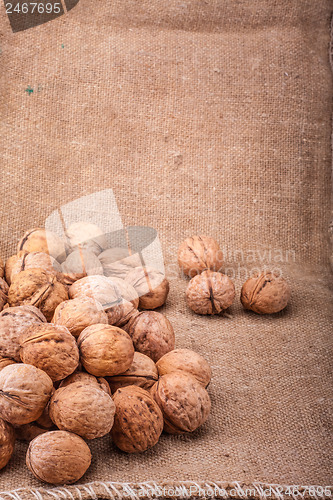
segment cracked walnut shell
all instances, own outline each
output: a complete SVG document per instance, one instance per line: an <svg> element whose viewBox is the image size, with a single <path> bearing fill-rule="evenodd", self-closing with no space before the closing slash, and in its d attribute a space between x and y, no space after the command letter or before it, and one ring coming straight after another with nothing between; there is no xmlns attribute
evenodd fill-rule
<svg viewBox="0 0 333 500"><path fill-rule="evenodd" d="M108 318L100 303L94 299L86 296L80 296L75 299L67 300L59 304L55 310L52 321L54 324L65 326L76 339L85 328L94 324L108 324Z"/></svg>
<svg viewBox="0 0 333 500"><path fill-rule="evenodd" d="M50 255L56 259L61 263L66 257L66 245L62 238L55 233L41 228L35 228L27 231L19 242L17 249L17 253L23 250L27 252L43 252Z"/></svg>
<svg viewBox="0 0 333 500"><path fill-rule="evenodd" d="M33 306L23 305L24 306L9 307L0 313L0 356L6 358L10 358L15 361L21 362L20 353L20 342L19 344L20 335L26 331L31 325L35 325L43 323L46 323L46 319L39 309Z"/></svg>
<svg viewBox="0 0 333 500"><path fill-rule="evenodd" d="M43 371L31 365L20 363L5 366L0 372L0 413L3 419L15 425L20 425L32 422L40 417L51 396L53 385L52 381L48 375Z"/></svg>
<svg viewBox="0 0 333 500"><path fill-rule="evenodd" d="M111 376L122 373L128 369L132 363L134 355L134 347L130 336L123 330L115 326L100 324L96 324L88 327L82 331L78 339L78 344L80 351L80 359L85 370L98 377Z"/></svg>
<svg viewBox="0 0 333 500"><path fill-rule="evenodd" d="M188 305L195 313L205 315L209 314L211 315L220 313L224 310L231 306L235 297L235 288L233 283L229 277L218 272L214 272L207 270L192 278L189 283L186 292L186 300Z"/></svg>
<svg viewBox="0 0 333 500"><path fill-rule="evenodd" d="M0 470L6 466L10 459L12 455L14 450L15 438L15 433L13 427L7 422L0 418L0 451L1 449L0 458Z"/></svg>
<svg viewBox="0 0 333 500"><path fill-rule="evenodd" d="M124 373L110 377L106 377L113 394L119 388L131 385L135 385L144 389L147 390L158 380L158 373L157 368L153 360L147 356L139 352L135 352L132 364Z"/></svg>
<svg viewBox="0 0 333 500"><path fill-rule="evenodd" d="M89 447L81 437L75 434L65 431L55 430L38 436L30 442L26 457L26 464L29 469L37 479L54 485L71 484L77 481L82 477L89 467L91 462L91 453Z"/></svg>
<svg viewBox="0 0 333 500"><path fill-rule="evenodd" d="M173 349L175 345L175 337L172 325L168 319L162 314L155 311L143 311L133 316L131 320L123 327L129 334L132 339L135 349L143 354L149 356L152 360L156 362L165 354Z"/></svg>
<svg viewBox="0 0 333 500"><path fill-rule="evenodd" d="M261 273L257 273L243 284L241 292L241 301L244 308L255 312L259 314L266 314L277 313L286 307L290 298L290 288L287 282L283 277L276 273L268 272L263 272Z"/></svg>
<svg viewBox="0 0 333 500"><path fill-rule="evenodd" d="M140 267L136 267L127 274L125 281L131 284L135 289L139 297L139 307L142 309L149 309L149 310L157 308L163 305L166 301L169 291L169 283L162 272L153 269Z"/></svg>
<svg viewBox="0 0 333 500"><path fill-rule="evenodd" d="M213 238L205 236L194 236L185 239L181 244L178 250L178 263L180 268L184 274L192 278L203 271L207 269L214 271L219 271L223 264L223 254L217 242Z"/></svg>
<svg viewBox="0 0 333 500"><path fill-rule="evenodd" d="M193 376L200 382L203 387L207 387L211 378L211 369L207 361L199 354L189 349L175 349L166 354L161 358L158 361L156 365L160 376L180 370Z"/></svg>
<svg viewBox="0 0 333 500"><path fill-rule="evenodd" d="M136 386L128 386L117 390L113 397L116 407L114 423L111 433L112 439L116 446L122 450L129 453L142 452L156 445L163 430L163 417L160 409L151 396L148 391Z"/></svg>
<svg viewBox="0 0 333 500"><path fill-rule="evenodd" d="M171 434L180 434L186 432L193 432L205 422L209 416L211 405L210 399L207 391L196 378L182 371L177 371L166 374L159 378L158 382L152 387L151 393L163 413L164 423L164 430Z"/></svg>
<svg viewBox="0 0 333 500"><path fill-rule="evenodd" d="M25 270L14 276L8 293L8 302L10 306L16 306L28 304L38 307L42 312L48 321L50 321L57 306L63 301L68 299L67 287L58 281L55 275L39 268Z"/></svg>
<svg viewBox="0 0 333 500"><path fill-rule="evenodd" d="M53 381L61 380L75 371L79 363L79 351L75 339L66 327L58 325L52 323L48 324L34 325L28 328L20 337L20 355L23 362L29 364L36 366L47 373Z"/></svg>
<svg viewBox="0 0 333 500"><path fill-rule="evenodd" d="M59 429L69 431L79 435L85 439L94 439L105 435L110 432L113 424L115 411L115 405L110 395L94 385L81 382L74 382L64 387L58 388L50 400L50 417Z"/></svg>

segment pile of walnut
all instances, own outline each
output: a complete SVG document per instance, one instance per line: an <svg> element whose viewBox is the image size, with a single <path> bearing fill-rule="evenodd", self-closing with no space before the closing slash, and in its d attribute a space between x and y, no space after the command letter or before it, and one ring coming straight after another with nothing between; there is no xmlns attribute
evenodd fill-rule
<svg viewBox="0 0 333 500"><path fill-rule="evenodd" d="M174 349L175 339L172 325L162 313L151 310L165 304L169 289L169 283L160 272L142 267L137 255L131 255L123 248L107 248L107 242L101 230L92 224L78 223L68 229L65 243L55 234L39 229L28 231L18 244L18 253L8 259L5 266L0 262L0 470L7 464L13 452L15 439L30 441L26 457L26 465L38 479L53 484L70 484L80 479L91 464L91 452L86 441L110 434L116 446L127 453L142 452L157 444L163 430L172 434L191 433L205 422L210 412L210 399L206 389L211 377L211 368L202 356L188 349Z"/></svg>
<svg viewBox="0 0 333 500"><path fill-rule="evenodd" d="M191 278L186 291L186 300L188 305L195 313L205 315L219 314L231 306L235 298L235 286L229 277L219 272L223 266L223 254L218 244L213 238L205 236L194 236L186 239L180 246L178 252L178 264L184 275ZM242 285L240 300L244 308L260 314L270 314L279 312L287 306L290 296L290 288L285 279L277 273L265 271L261 273L257 272Z"/></svg>

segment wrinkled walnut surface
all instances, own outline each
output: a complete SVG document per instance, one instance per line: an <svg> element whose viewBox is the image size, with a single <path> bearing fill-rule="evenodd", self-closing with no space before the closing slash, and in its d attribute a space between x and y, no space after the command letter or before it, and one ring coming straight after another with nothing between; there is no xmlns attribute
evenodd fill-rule
<svg viewBox="0 0 333 500"><path fill-rule="evenodd" d="M59 387L65 387L71 384L76 382L80 382L86 385L92 385L97 388L101 389L109 395L111 395L111 390L107 380L101 377L96 377L86 372L76 371L61 381Z"/></svg>
<svg viewBox="0 0 333 500"><path fill-rule="evenodd" d="M82 277L81 275L85 276L92 275L103 275L103 268L97 256L92 252L88 250L81 249L77 249L70 254L62 265L62 271L65 273L78 275L78 280Z"/></svg>
<svg viewBox="0 0 333 500"><path fill-rule="evenodd" d="M45 323L46 319L39 309L33 306L23 305L24 306L10 307L4 310L0 314L0 356L6 358L10 358L15 361L21 362L20 353L20 345L19 341L20 335L26 331L31 325L35 325Z"/></svg>
<svg viewBox="0 0 333 500"><path fill-rule="evenodd" d="M195 313L204 315L211 314L218 314L232 305L235 295L235 288L233 283L229 277L218 272L207 270L192 278L189 283L186 292L186 300L188 305Z"/></svg>
<svg viewBox="0 0 333 500"><path fill-rule="evenodd" d="M144 268L140 266L135 268L128 273L125 280L134 287L139 297L139 307L142 309L154 309L163 305L167 298L169 291L169 283L162 272L148 268Z"/></svg>
<svg viewBox="0 0 333 500"><path fill-rule="evenodd" d="M4 357L0 357L0 370L1 370L6 366L17 363L13 359Z"/></svg>
<svg viewBox="0 0 333 500"><path fill-rule="evenodd" d="M106 377L113 394L118 389L130 385L135 385L147 390L158 380L158 373L157 368L153 360L147 356L139 352L135 352L132 364L124 373L110 377Z"/></svg>
<svg viewBox="0 0 333 500"><path fill-rule="evenodd" d="M169 320L163 314L153 311L142 311L132 318L124 327L131 337L136 350L148 356L156 362L165 354L173 349L175 345L175 338L173 328Z"/></svg>
<svg viewBox="0 0 333 500"><path fill-rule="evenodd" d="M5 277L6 281L10 286L11 282L11 275L13 267L19 258L19 255L15 255L17 254L13 255L6 260L5 267Z"/></svg>
<svg viewBox="0 0 333 500"><path fill-rule="evenodd" d="M186 432L193 432L205 422L209 416L211 405L210 399L206 389L193 376L181 371L176 371L162 376L152 388L151 393L163 413L165 431L172 434L180 434Z"/></svg>
<svg viewBox="0 0 333 500"><path fill-rule="evenodd" d="M213 238L205 236L196 236L198 235L184 239L178 250L178 263L180 268L184 274L190 277L193 277L207 269L214 271L220 270L223 264L223 255L217 242Z"/></svg>
<svg viewBox="0 0 333 500"><path fill-rule="evenodd" d="M29 269L41 268L46 271L53 273L61 272L61 267L59 263L51 256L46 253L42 252L37 252L29 253L25 251L21 251L17 256L17 260L13 263L11 271L11 277L10 279L12 282L13 276L24 270Z"/></svg>
<svg viewBox="0 0 333 500"><path fill-rule="evenodd" d="M91 460L91 453L89 447L81 437L69 432L60 430L45 433L32 440L27 451L26 459L26 463L29 469L37 479L54 485L67 484L72 484L80 479L90 466Z"/></svg>
<svg viewBox="0 0 333 500"><path fill-rule="evenodd" d="M5 274L5 267L4 262L0 256L0 278L3 278Z"/></svg>
<svg viewBox="0 0 333 500"><path fill-rule="evenodd" d="M266 314L277 313L286 307L290 298L290 288L286 280L277 274L269 272L260 273L258 273L253 277L249 278L244 284L241 291L241 301L244 308L255 312L259 314Z"/></svg>
<svg viewBox="0 0 333 500"><path fill-rule="evenodd" d="M56 234L50 231L44 229L38 228L34 228L26 232L18 244L17 250L18 254L21 250L25 250L27 252L43 252L49 254L60 262L62 262L66 257L66 245L63 239Z"/></svg>
<svg viewBox="0 0 333 500"><path fill-rule="evenodd" d="M108 324L108 318L100 303L92 298L85 296L81 296L74 299L68 300L61 303L56 308L52 321L53 323L64 326L68 329L73 336L77 338L85 328L94 324Z"/></svg>
<svg viewBox="0 0 333 500"><path fill-rule="evenodd" d="M88 276L77 281L70 286L69 291L70 298L75 298L85 296L87 296L94 299L101 304L108 317L108 322L112 325L120 321L123 316L124 310L122 302L123 302L119 287L105 276L96 275L94 276Z"/></svg>
<svg viewBox="0 0 333 500"><path fill-rule="evenodd" d="M8 302L10 306L31 305L38 307L49 321L51 320L55 309L61 302L68 299L68 294L66 286L59 282L54 274L43 270L39 268L25 270L14 276L11 283L8 294Z"/></svg>
<svg viewBox="0 0 333 500"><path fill-rule="evenodd" d="M114 423L111 433L113 442L122 450L129 453L142 452L154 446L158 441L163 429L163 417L161 411L149 393L140 387L134 386L128 386L117 390L113 397L116 407Z"/></svg>
<svg viewBox="0 0 333 500"><path fill-rule="evenodd" d="M79 362L79 351L75 339L66 327L58 325L52 324L44 324L34 325L28 328L20 337L20 347L21 345L20 355L23 362L36 366L47 373L53 381L61 380L75 371Z"/></svg>
<svg viewBox="0 0 333 500"><path fill-rule="evenodd" d="M211 378L211 369L207 361L199 354L189 349L175 349L166 354L161 358L158 361L156 365L160 376L179 370L187 373L193 376L205 387L207 387Z"/></svg>
<svg viewBox="0 0 333 500"><path fill-rule="evenodd" d="M117 277L125 279L130 270L141 265L141 261L139 255L137 254L130 255L128 249L122 248L111 248L106 250L98 256L100 261L103 266L104 275L110 277Z"/></svg>
<svg viewBox="0 0 333 500"><path fill-rule="evenodd" d="M0 418L0 470L6 466L12 455L14 450L15 438L15 433L13 427L7 422Z"/></svg>
<svg viewBox="0 0 333 500"><path fill-rule="evenodd" d="M138 308L139 304L139 297L137 292L135 288L128 282L120 278L114 277L112 277L108 279L117 286L118 286L122 299L125 301L131 302L136 309Z"/></svg>
<svg viewBox="0 0 333 500"><path fill-rule="evenodd" d="M80 249L89 251L93 253L97 256L107 248L108 244L104 233L101 228L96 225L92 223L82 221L74 223L66 230L66 234L68 238L70 246L74 250L78 248Z"/></svg>
<svg viewBox="0 0 333 500"><path fill-rule="evenodd" d="M114 419L115 405L111 397L106 392L91 384L86 384L82 382L75 382L63 387L57 389L50 402L50 417L59 429L69 431L79 435L85 439L92 439L104 436L110 432Z"/></svg>
<svg viewBox="0 0 333 500"><path fill-rule="evenodd" d="M2 278L0 278L0 311L2 310L4 306L7 302L8 298L8 293L9 287L6 281Z"/></svg>
<svg viewBox="0 0 333 500"><path fill-rule="evenodd" d="M81 361L86 371L98 377L111 376L124 372L129 368L133 360L134 354L134 347L131 339L127 333L121 329L117 327L109 325L92 325L83 330L78 339L78 344L80 351Z"/></svg>
<svg viewBox="0 0 333 500"><path fill-rule="evenodd" d="M18 363L4 367L0 372L0 413L3 419L15 425L20 425L32 422L40 417L51 395L53 384L49 376L43 371L31 365Z"/></svg>

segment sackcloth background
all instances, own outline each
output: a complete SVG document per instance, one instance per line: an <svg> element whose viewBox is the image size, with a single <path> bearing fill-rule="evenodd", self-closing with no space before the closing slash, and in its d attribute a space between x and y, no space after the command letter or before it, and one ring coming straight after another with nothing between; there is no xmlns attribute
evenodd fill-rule
<svg viewBox="0 0 333 500"><path fill-rule="evenodd" d="M3 5L1 9L1 201L0 252L6 258L15 251L17 241L28 228L42 226L50 212L76 198L112 187L124 225L146 225L158 229L171 288L167 304L161 309L174 325L177 346L192 348L207 357L214 370L209 392L213 403L209 421L191 436L163 436L156 447L142 455L126 455L115 448L108 437L90 442L94 463L78 485L54 489L35 480L24 466L26 444L18 442L12 460L0 474L0 497L4 499L94 498L138 497L143 482L175 486L217 484L227 488L257 484L255 495L237 493L238 498L263 497L259 484L290 485L332 485L332 295L328 228L331 211L331 152L332 76L329 61L330 21L333 3L326 0L191 0L109 0L80 0L76 7L58 19L25 31L12 33ZM199 317L186 308L184 293L188 282L177 271L176 254L180 241L195 233L214 236L225 251L227 273L235 279L237 297L227 317ZM292 300L285 311L265 318L242 310L239 292L251 268L264 266L281 269L292 287ZM290 498L274 489L277 498Z"/></svg>

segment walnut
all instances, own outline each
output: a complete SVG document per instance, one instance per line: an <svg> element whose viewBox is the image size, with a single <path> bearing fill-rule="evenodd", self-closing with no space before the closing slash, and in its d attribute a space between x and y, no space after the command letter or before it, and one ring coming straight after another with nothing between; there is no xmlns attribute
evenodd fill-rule
<svg viewBox="0 0 333 500"><path fill-rule="evenodd" d="M203 271L207 269L214 271L220 270L223 264L223 255L217 242L213 238L205 236L194 236L186 239L181 244L178 251L178 263L180 268L184 274L192 278Z"/></svg>
<svg viewBox="0 0 333 500"><path fill-rule="evenodd" d="M277 273L267 272L257 273L254 276L250 278L243 284L241 292L241 301L244 308L255 312L259 314L266 314L277 313L286 307L290 298L290 288L286 280Z"/></svg>
<svg viewBox="0 0 333 500"><path fill-rule="evenodd" d="M186 432L193 432L205 422L209 416L211 405L210 399L207 391L196 378L183 371L177 371L163 375L154 385L151 390L152 395L162 411L164 420L164 430L171 434L180 434Z"/></svg>
<svg viewBox="0 0 333 500"><path fill-rule="evenodd" d="M205 359L197 353L189 349L175 349L166 354L161 358L158 361L156 365L160 376L179 370L188 373L193 376L206 388L210 382L211 376L211 368Z"/></svg>
<svg viewBox="0 0 333 500"><path fill-rule="evenodd" d="M46 322L46 319L39 309L33 306L23 305L24 306L10 307L4 310L0 314L0 356L20 362L21 361L20 354L20 346L19 339L21 334L26 331L28 327Z"/></svg>
<svg viewBox="0 0 333 500"><path fill-rule="evenodd" d="M0 458L0 470L6 466L10 459L12 455L14 450L15 438L15 433L13 427L7 422L0 418L0 451L1 449Z"/></svg>
<svg viewBox="0 0 333 500"><path fill-rule="evenodd" d="M71 484L77 481L82 477L89 467L91 462L91 453L89 447L81 437L66 431L55 430L38 436L30 442L26 457L26 463L29 469L37 479L54 485L67 484Z"/></svg>
<svg viewBox="0 0 333 500"><path fill-rule="evenodd" d="M108 318L100 303L92 298L85 296L77 297L77 298L65 301L59 304L56 309L51 323L64 326L68 329L73 336L77 338L81 332L88 326L95 324L108 324Z"/></svg>
<svg viewBox="0 0 333 500"><path fill-rule="evenodd" d="M123 327L129 334L132 339L135 349L143 354L147 355L155 362L168 352L174 349L175 343L175 338L173 328L170 322L163 314L153 311L145 311L135 314L130 321Z"/></svg>
<svg viewBox="0 0 333 500"><path fill-rule="evenodd" d="M27 252L43 252L49 254L60 262L66 259L66 252L67 248L65 242L56 234L50 231L43 229L39 228L35 228L30 230L26 232L18 244L17 252L24 250Z"/></svg>
<svg viewBox="0 0 333 500"><path fill-rule="evenodd" d="M97 276L88 276L77 281L70 286L69 290L69 294L71 298L86 296L93 298L101 304L108 317L108 321L111 326L121 320L124 312L123 303L119 287L114 284L111 280L105 276L95 275Z"/></svg>
<svg viewBox="0 0 333 500"><path fill-rule="evenodd" d="M34 269L27 269L14 276L8 292L8 302L10 306L29 305L33 305L39 308L45 316L48 321L50 321L57 306L61 302L68 299L68 294L66 286L59 282L54 274L48 272L38 268Z"/></svg>
<svg viewBox="0 0 333 500"><path fill-rule="evenodd" d="M197 314L218 314L231 306L235 297L235 288L233 283L229 277L218 272L214 272L207 270L192 278L189 283L186 292L186 300L189 307Z"/></svg>
<svg viewBox="0 0 333 500"><path fill-rule="evenodd" d="M0 371L6 366L17 363L13 359L5 357L0 357Z"/></svg>
<svg viewBox="0 0 333 500"><path fill-rule="evenodd" d="M124 328L131 318L135 316L138 312L138 310L133 306L132 302L124 301L123 300L122 307L122 314L120 318L112 324L117 327Z"/></svg>
<svg viewBox="0 0 333 500"><path fill-rule="evenodd" d="M17 256L17 260L13 264L11 270L11 274L10 281L12 281L13 277L20 272L24 270L29 269L40 268L51 273L56 274L57 272L61 272L61 267L59 263L51 256L46 253L42 252L35 252L29 253L25 251L21 251Z"/></svg>
<svg viewBox="0 0 333 500"><path fill-rule="evenodd" d="M2 278L0 278L0 311L2 310L8 299L8 295L9 287L6 281Z"/></svg>
<svg viewBox="0 0 333 500"><path fill-rule="evenodd" d="M0 371L0 413L3 419L15 425L20 425L32 422L40 417L51 395L53 384L49 376L43 371L31 365L18 363L7 366Z"/></svg>
<svg viewBox="0 0 333 500"><path fill-rule="evenodd" d="M47 324L33 325L20 335L20 347L21 345L20 355L23 362L33 365L45 371L54 382L62 379L74 372L78 365L79 361L79 351L75 339L66 327L59 325L52 324Z"/></svg>
<svg viewBox="0 0 333 500"><path fill-rule="evenodd" d="M5 272L5 266L3 261L1 257L0 258L0 278L4 278Z"/></svg>
<svg viewBox="0 0 333 500"><path fill-rule="evenodd" d="M128 282L123 279L115 277L112 277L108 279L113 283L119 288L121 296L124 300L132 303L135 309L136 308L137 309L139 305L139 297L137 292L133 286Z"/></svg>
<svg viewBox="0 0 333 500"><path fill-rule="evenodd" d="M6 281L10 286L11 282L11 275L13 267L18 260L21 253L20 251L18 255L17 254L13 255L6 260L5 267L5 277Z"/></svg>
<svg viewBox="0 0 333 500"><path fill-rule="evenodd" d="M110 377L106 377L113 394L119 388L131 385L135 385L147 390L158 380L158 373L157 368L153 360L147 356L139 352L135 352L132 364L124 373Z"/></svg>
<svg viewBox="0 0 333 500"><path fill-rule="evenodd" d="M87 250L97 255L98 255L109 246L108 245L105 234L97 225L87 222L78 222L73 224L66 230L66 234L70 245L73 250L78 248L82 250Z"/></svg>
<svg viewBox="0 0 333 500"><path fill-rule="evenodd" d="M116 446L127 453L142 452L156 445L163 430L163 417L160 409L151 396L148 391L136 386L128 386L117 390L113 397L116 407L114 423L111 433L112 439Z"/></svg>
<svg viewBox="0 0 333 500"><path fill-rule="evenodd" d="M92 325L83 330L78 339L78 344L80 351L81 361L86 371L98 377L111 376L122 373L128 369L133 361L134 353L134 348L131 339L127 333L118 327L102 324L104 325Z"/></svg>
<svg viewBox="0 0 333 500"><path fill-rule="evenodd" d="M15 427L15 434L17 439L23 441L30 441L39 435L54 429L56 428L54 424L49 415L50 400L49 400L40 417L36 420L30 423L21 425ZM50 395L53 395L55 391L54 387Z"/></svg>
<svg viewBox="0 0 333 500"><path fill-rule="evenodd" d="M128 273L134 268L142 264L138 253L130 254L128 249L122 248L111 248L106 250L98 256L100 261L103 266L104 275L110 277L118 277L122 279L125 279Z"/></svg>
<svg viewBox="0 0 333 500"><path fill-rule="evenodd" d="M103 275L103 267L97 256L92 252L81 248L77 249L70 254L62 265L62 271L66 274L70 274L77 275L79 279L86 276L91 275Z"/></svg>
<svg viewBox="0 0 333 500"><path fill-rule="evenodd" d="M154 309L163 305L166 301L169 290L169 283L164 274L156 270L150 269L151 268L136 267L126 275L126 281L134 287L139 297L139 307L142 309Z"/></svg>
<svg viewBox="0 0 333 500"><path fill-rule="evenodd" d="M113 424L115 411L115 406L111 397L99 388L91 384L86 384L82 382L74 382L65 387L57 389L50 402L50 417L59 429L76 433L85 439L92 439L104 436L109 433Z"/></svg>
<svg viewBox="0 0 333 500"><path fill-rule="evenodd" d="M111 395L110 387L106 379L100 377L96 377L86 372L77 371L70 375L60 382L59 388L64 387L76 382L80 382L87 385L92 385L97 388L101 389L109 395Z"/></svg>

